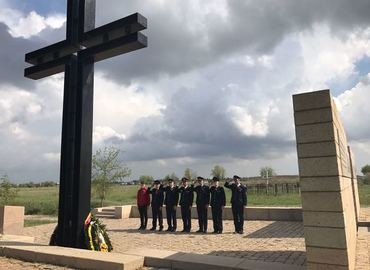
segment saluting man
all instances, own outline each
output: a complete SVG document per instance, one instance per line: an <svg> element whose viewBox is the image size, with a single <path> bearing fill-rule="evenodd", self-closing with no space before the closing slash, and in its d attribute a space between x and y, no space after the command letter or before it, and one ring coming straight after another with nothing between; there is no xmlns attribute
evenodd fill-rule
<svg viewBox="0 0 370 270"><path fill-rule="evenodd" d="M173 179L169 179L168 181L168 185L163 189L165 193L165 199L164 203L166 206L166 211L168 228L167 231L174 232L176 231L177 227L177 222L176 213L177 207L179 200L179 193L178 188L175 184L174 180Z"/></svg>
<svg viewBox="0 0 370 270"><path fill-rule="evenodd" d="M153 184L151 190L150 188L150 192L152 196L151 207L152 205L153 224L152 228L149 230L153 231L156 230L157 224L157 220L159 223L159 231L163 231L163 220L162 209L164 200L164 196L162 188L160 185L160 181L156 180Z"/></svg>
<svg viewBox="0 0 370 270"><path fill-rule="evenodd" d="M213 180L213 184L210 189L211 197L211 203L212 213L214 233L216 233L221 234L223 230L222 211L226 204L226 198L224 188L219 185L219 180L217 177L213 177L212 182Z"/></svg>
<svg viewBox="0 0 370 270"><path fill-rule="evenodd" d="M205 233L207 232L208 222L208 209L210 201L210 192L209 187L204 184L204 178L199 176L198 178L197 176L197 183L198 185L194 187L192 186L197 195L196 202L198 217L199 229L196 233Z"/></svg>
<svg viewBox="0 0 370 270"><path fill-rule="evenodd" d="M185 177L183 177L182 180L182 187L179 188L179 193L181 194L180 201L181 211L183 223L183 231L181 232L190 232L191 230L191 210L194 198L193 189L189 184L189 180Z"/></svg>
<svg viewBox="0 0 370 270"><path fill-rule="evenodd" d="M228 182L225 183L225 187L231 189L232 193L231 201L234 220L235 229L235 233L243 234L244 218L244 208L247 204L247 197L246 195L247 191L247 187L241 184L241 179L238 175L234 175L233 180L234 178L234 182L233 184L229 184Z"/></svg>

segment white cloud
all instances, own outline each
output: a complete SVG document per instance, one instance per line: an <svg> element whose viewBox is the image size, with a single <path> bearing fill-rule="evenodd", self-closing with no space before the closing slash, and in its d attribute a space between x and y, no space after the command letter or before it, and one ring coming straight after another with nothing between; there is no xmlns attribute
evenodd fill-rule
<svg viewBox="0 0 370 270"><path fill-rule="evenodd" d="M356 86L351 89L346 91L338 96L336 99L337 104L342 116L346 130L352 140L357 140L361 141L369 139L370 129L368 122L370 118L369 102L370 98L370 73L362 79Z"/></svg>
<svg viewBox="0 0 370 270"><path fill-rule="evenodd" d="M129 134L138 119L161 114L161 111L164 107L155 95L156 93L150 94L152 93L140 89L139 85L135 84L129 86L121 85L107 78L102 73L96 73L95 78L95 95L94 112L95 116L94 121L95 126L107 127L112 127L120 133Z"/></svg>
<svg viewBox="0 0 370 270"><path fill-rule="evenodd" d="M312 89L321 89L327 87L329 81L343 81L355 73L355 62L367 55L370 56L370 28L364 29L359 29L355 30L346 37L338 37L332 33L328 25L324 24L315 24L312 31L307 30L299 34L299 42L302 50L303 68L303 73L301 79L301 88Z"/></svg>
<svg viewBox="0 0 370 270"><path fill-rule="evenodd" d="M62 27L66 20L65 15L61 14L56 14L50 15L46 17L40 15L33 11L27 14L22 14L20 11L8 8L2 8L0 11L0 22L6 24L9 28L9 32L13 37L17 37L30 38L30 37L38 34L47 28L56 29Z"/></svg>
<svg viewBox="0 0 370 270"><path fill-rule="evenodd" d="M233 122L244 135L249 136L257 136L262 137L266 136L268 132L268 128L266 118L264 119L259 120L254 118L246 109L238 106L230 106L228 109L228 113L229 113Z"/></svg>
<svg viewBox="0 0 370 270"><path fill-rule="evenodd" d="M94 144L102 144L106 141L105 140L112 138L116 138L120 140L122 140L126 139L126 135L124 134L120 134L113 129L113 128L105 126L96 126L93 133L93 138Z"/></svg>

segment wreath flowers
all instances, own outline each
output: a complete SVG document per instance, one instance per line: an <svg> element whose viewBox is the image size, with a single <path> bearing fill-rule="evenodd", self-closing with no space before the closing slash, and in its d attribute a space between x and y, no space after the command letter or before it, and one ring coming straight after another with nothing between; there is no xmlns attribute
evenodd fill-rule
<svg viewBox="0 0 370 270"><path fill-rule="evenodd" d="M106 231L106 226L100 222L100 220L96 218L90 213L89 214L87 218L86 217L84 229L87 249L95 251L107 252L111 252L113 249L111 242L108 235Z"/></svg>

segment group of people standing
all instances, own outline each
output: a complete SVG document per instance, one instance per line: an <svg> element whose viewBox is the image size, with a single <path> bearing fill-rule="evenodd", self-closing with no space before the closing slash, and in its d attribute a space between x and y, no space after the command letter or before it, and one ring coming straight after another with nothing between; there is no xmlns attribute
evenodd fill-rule
<svg viewBox="0 0 370 270"><path fill-rule="evenodd" d="M169 179L167 185L162 185L159 180L154 181L151 187L147 187L145 183L141 181L137 196L137 203L140 215L141 224L139 230L146 230L148 221L147 209L151 204L153 221L151 231L156 231L158 222L159 230L163 232L163 221L162 208L165 204L168 228L167 231L174 232L177 230L177 208L180 204L183 224L183 228L182 232L187 233L191 231L191 211L194 200L194 193L196 193L196 204L199 226L198 233L207 233L208 225L208 212L209 206L211 206L213 223L213 233L221 234L223 231L222 213L226 203L225 191L217 177L213 177L211 185L209 186L205 184L205 179L201 177L197 177L196 184L190 184L188 179L184 177L180 186L176 186L174 179ZM230 189L232 193L231 199L232 211L234 219L235 233L243 234L244 220L244 209L247 203L247 187L241 184L241 178L236 175L233 177L234 183L225 182L224 187Z"/></svg>

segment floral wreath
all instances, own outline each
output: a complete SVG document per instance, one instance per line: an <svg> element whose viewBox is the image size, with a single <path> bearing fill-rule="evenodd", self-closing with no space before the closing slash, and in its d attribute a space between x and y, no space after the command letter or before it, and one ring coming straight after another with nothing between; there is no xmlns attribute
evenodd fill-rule
<svg viewBox="0 0 370 270"><path fill-rule="evenodd" d="M89 250L105 252L111 252L113 249L110 239L106 231L106 227L105 225L101 223L99 219L94 217L90 212L85 221L85 224L84 229L87 249Z"/></svg>

